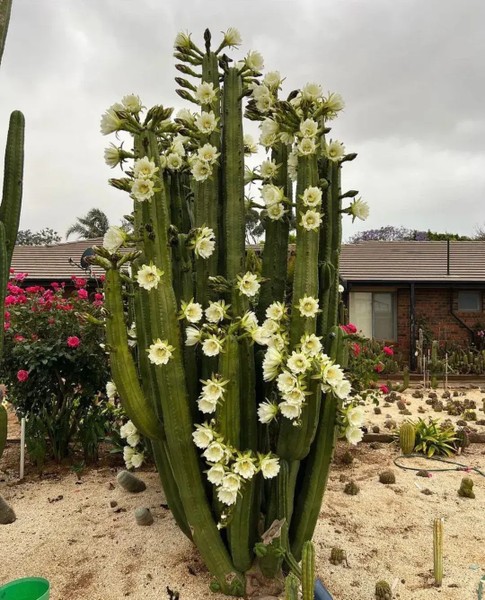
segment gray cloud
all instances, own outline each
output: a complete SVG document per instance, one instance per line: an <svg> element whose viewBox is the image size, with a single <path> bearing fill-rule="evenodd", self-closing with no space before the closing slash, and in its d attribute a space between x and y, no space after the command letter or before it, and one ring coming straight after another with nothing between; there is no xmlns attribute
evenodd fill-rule
<svg viewBox="0 0 485 600"><path fill-rule="evenodd" d="M127 196L109 188L106 181L113 174L103 162L103 150L109 141L99 134L99 119L104 109L127 93L137 92L147 104L182 105L174 92L172 46L177 30L193 31L195 41L201 40L204 28L209 25L216 41L228 26L237 26L244 38L241 54L256 48L264 55L267 69L279 69L286 77L285 92L311 81L321 82L325 90L340 91L348 105L330 135L344 141L348 149L360 153L357 161L345 166L344 187L359 189L371 207L371 216L366 223L345 224L344 234L388 224L470 233L485 220L482 200L485 189L484 160L485 114L483 110L485 38L483 31L485 5L482 0L398 0L284 1L224 0L194 0L189 3L172 0L98 0L17 0L14 4L7 44L0 70L0 149L4 143L9 112L18 107L25 112L27 123L26 139L25 196L21 227L35 229L51 226L62 234L75 219L94 206L103 208L114 223L130 208Z"/></svg>

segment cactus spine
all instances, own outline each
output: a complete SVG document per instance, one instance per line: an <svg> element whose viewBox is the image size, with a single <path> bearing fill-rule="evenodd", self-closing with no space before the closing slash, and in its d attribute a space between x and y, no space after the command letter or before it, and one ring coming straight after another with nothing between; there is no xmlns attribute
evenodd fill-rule
<svg viewBox="0 0 485 600"><path fill-rule="evenodd" d="M441 587L443 575L443 518L436 518L433 523L433 571L436 585Z"/></svg>
<svg viewBox="0 0 485 600"><path fill-rule="evenodd" d="M182 111L171 121L171 110L155 105L143 118L138 97L126 97L103 116L102 132L127 131L134 137L134 165L127 178L111 181L116 188L132 191L134 234L114 247L107 237L95 260L106 269L106 323L113 378L127 413L140 432L151 439L156 463L170 508L183 532L195 542L215 580L212 587L232 596L245 594L244 575L258 555L262 572L276 577L285 563L293 569L304 553L303 564L312 564L311 540L321 504L336 437L339 407L350 392L341 367L345 364L345 340L338 324L338 271L342 212L351 213L352 206L343 209L340 185L341 163L352 158L339 142L326 142L327 123L343 106L335 94L323 99L319 86L310 84L285 101L277 98L281 83L274 75L261 81L258 57L250 53L243 63L233 64L221 50L239 43L235 30L229 31L216 51L211 50L211 34L205 31L205 51L198 48L186 33L176 37L177 70L197 79L197 85L177 76L179 96L200 106L199 112ZM248 96L244 115L261 123L261 138L270 158L248 175L252 181L262 181L261 201L246 198L244 154L250 144L243 137L243 99ZM258 210L265 233L261 276L244 250L247 209ZM132 290L138 345L136 355L128 348L123 296ZM296 253L292 283L288 282L288 235L296 217ZM267 526L261 542L256 542L261 517ZM292 197L292 178L296 180L296 198ZM312 589L310 570L303 577ZM130 277L122 268L131 262ZM120 244L132 249L120 253Z"/></svg>
<svg viewBox="0 0 485 600"><path fill-rule="evenodd" d="M11 260L19 226L22 192L23 163L24 155L24 134L25 122L23 114L18 110L11 113L7 138L4 167L3 190L2 200L0 206L0 305L3 310ZM0 5L0 63L2 58L7 33L11 10L11 0L4 0ZM0 329L0 357L3 349L4 330L3 325Z"/></svg>
<svg viewBox="0 0 485 600"><path fill-rule="evenodd" d="M401 450L404 455L407 455L412 453L414 449L416 438L416 433L414 424L410 422L406 422L401 425L399 432L399 441Z"/></svg>

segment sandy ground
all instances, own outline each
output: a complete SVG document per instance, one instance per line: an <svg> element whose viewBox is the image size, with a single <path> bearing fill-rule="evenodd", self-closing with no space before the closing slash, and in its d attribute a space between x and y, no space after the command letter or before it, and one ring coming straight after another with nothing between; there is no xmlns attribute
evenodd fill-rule
<svg viewBox="0 0 485 600"><path fill-rule="evenodd" d="M135 600L160 600L172 598L167 589L179 592L181 600L220 599L226 597L208 590L210 577L190 542L179 532L168 510L155 471L141 471L140 476L147 484L147 491L133 496L116 486L116 473L122 465L107 465L84 471L80 480L69 470L50 465L41 479L30 467L23 482L17 480L18 444L10 443L0 463L0 492L15 509L18 518L14 524L0 526L0 584L23 576L43 576L51 581L51 600L119 600L126 597ZM414 471L399 469L392 462L399 454L394 444L362 444L352 451L354 458L352 465L343 465L342 456L348 447L339 444L314 539L316 548L318 573L336 600L373 600L375 581L385 579L394 586L394 598L405 600L476 600L479 581L485 573L485 477L472 472L476 500L460 498L457 492L463 473L454 471L433 474L430 478L417 477ZM433 587L432 564L432 521L444 516L444 575L442 588ZM455 460L485 471L485 444L474 444ZM377 416L369 406L369 428L390 417L398 421L408 417L400 415L394 402ZM133 513L137 507L149 507L156 521L149 527L137 527ZM335 566L328 561L333 546L345 549L347 563ZM397 482L387 486L378 482L378 474L386 468L393 468ZM423 399L414 398L408 393L403 396L416 419L418 406L428 407ZM353 497L342 492L346 482L352 479L360 486L360 492ZM442 465L418 459L405 463L416 468L435 468ZM484 395L478 390L465 390L466 397L477 401L478 408ZM484 426L473 426L479 431L485 431ZM112 501L118 503L114 509L109 506ZM480 410L478 419L485 418Z"/></svg>

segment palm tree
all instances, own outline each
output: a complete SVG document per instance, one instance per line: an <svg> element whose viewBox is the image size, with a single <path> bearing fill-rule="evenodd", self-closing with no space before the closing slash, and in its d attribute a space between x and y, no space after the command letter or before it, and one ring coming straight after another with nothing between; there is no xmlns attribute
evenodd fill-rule
<svg viewBox="0 0 485 600"><path fill-rule="evenodd" d="M77 234L80 239L89 239L101 237L105 234L109 227L109 223L108 218L104 212L97 208L93 208L83 217L78 217L77 222L68 229L66 233L66 239L72 234Z"/></svg>

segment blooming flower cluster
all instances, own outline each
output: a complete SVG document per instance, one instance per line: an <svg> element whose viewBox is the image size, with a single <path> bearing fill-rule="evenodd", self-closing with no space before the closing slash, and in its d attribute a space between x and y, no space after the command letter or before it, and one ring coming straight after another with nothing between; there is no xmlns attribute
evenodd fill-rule
<svg viewBox="0 0 485 600"><path fill-rule="evenodd" d="M352 444L356 444L362 440L363 434L362 427L364 423L365 414L362 406L349 403L347 407L341 412L341 427L348 442Z"/></svg>
<svg viewBox="0 0 485 600"><path fill-rule="evenodd" d="M123 456L125 463L127 469L134 468L139 468L142 464L144 460L144 452L136 447L140 445L141 439L137 429L130 419L125 424L120 427L120 437L126 440L127 444L123 449Z"/></svg>
<svg viewBox="0 0 485 600"><path fill-rule="evenodd" d="M157 190L155 186L156 182L155 178L159 168L155 163L146 156L135 161L134 165L133 174L134 178L131 185L131 193L134 199L139 202L150 201Z"/></svg>
<svg viewBox="0 0 485 600"><path fill-rule="evenodd" d="M259 471L265 479L270 479L278 475L280 467L279 458L270 453L266 454L256 454L249 450L242 452L225 443L224 439L216 430L216 424L214 420L195 425L195 430L192 435L195 445L203 451L202 455L208 465L207 478L216 488L218 501L228 506L234 505L245 483L253 478Z"/></svg>

